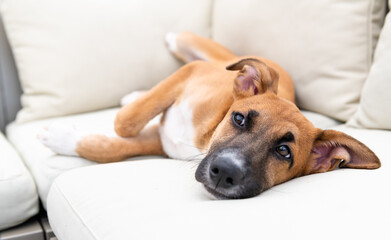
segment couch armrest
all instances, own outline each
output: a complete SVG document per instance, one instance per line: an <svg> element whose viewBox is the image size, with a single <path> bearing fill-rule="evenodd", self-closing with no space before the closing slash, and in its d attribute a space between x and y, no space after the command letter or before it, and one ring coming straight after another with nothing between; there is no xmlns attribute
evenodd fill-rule
<svg viewBox="0 0 391 240"><path fill-rule="evenodd" d="M0 131L4 132L5 126L10 122L14 120L17 112L21 107L20 98L22 92L15 64L13 57L7 38L5 34L4 28L2 20L0 15Z"/></svg>

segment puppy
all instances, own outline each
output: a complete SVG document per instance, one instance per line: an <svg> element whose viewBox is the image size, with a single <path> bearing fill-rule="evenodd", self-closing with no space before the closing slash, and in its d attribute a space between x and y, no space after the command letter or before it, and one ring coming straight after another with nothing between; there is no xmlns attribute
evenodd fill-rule
<svg viewBox="0 0 391 240"><path fill-rule="evenodd" d="M196 171L196 178L212 194L219 199L252 197L275 185L282 183L296 177L333 170L338 166L351 168L372 169L379 168L381 164L376 155L366 146L357 140L341 132L315 128L311 122L304 117L294 103L294 87L291 78L287 72L271 60L254 56L238 57L216 42L186 32L178 34L169 33L166 38L169 50L176 56L187 64L146 93L128 96L133 101L121 109L117 114L114 126L119 137L108 137L101 135L83 135L71 129L49 128L39 138L47 146L59 154L77 156L103 163L120 161L136 155L160 155L178 159L187 159L201 156L202 160ZM162 112L160 124L143 129L149 121Z"/></svg>

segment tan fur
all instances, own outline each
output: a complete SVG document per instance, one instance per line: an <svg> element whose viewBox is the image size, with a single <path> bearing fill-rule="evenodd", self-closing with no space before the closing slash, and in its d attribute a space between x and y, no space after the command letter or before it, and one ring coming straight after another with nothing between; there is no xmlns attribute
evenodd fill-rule
<svg viewBox="0 0 391 240"><path fill-rule="evenodd" d="M164 156L165 154L163 150L158 131L158 126L154 125L142 131L138 136L131 138L112 138L101 135L90 135L84 138L78 145L76 151L80 156L90 160L102 163L116 162L132 156L143 155L159 155Z"/></svg>
<svg viewBox="0 0 391 240"><path fill-rule="evenodd" d="M137 136L147 123L158 114L165 111L170 106L181 101L181 96L190 96L189 102L194 106L194 118L193 122L196 131L195 146L201 149L207 148L211 137L216 127L221 121L234 100L232 95L233 83L231 79L235 79L236 73L224 70L226 66L232 64L245 57L237 57L224 47L208 39L197 36L191 33L186 32L178 35L178 44L179 48L186 49L185 52L189 54L190 49L204 55L209 62L199 61L194 61L185 65L166 79L157 85L133 103L122 108L118 113L115 120L115 130L118 135L122 137L133 137ZM101 136L99 141L94 139L94 137L85 138L78 144L77 153L86 158L94 161L105 162L111 162L121 160L133 154L118 154L118 149L123 148L127 143L117 139L108 139ZM279 95L288 100L294 102L294 89L292 81L289 75L278 65L270 60L257 57L252 57L259 59L274 68L280 76ZM103 152L101 145L107 145L107 142L111 142ZM138 152L133 155L147 155L147 153ZM185 61L189 61L181 55L176 54ZM97 144L104 139L103 144ZM90 155L94 153L95 157ZM99 156L103 156L101 160Z"/></svg>

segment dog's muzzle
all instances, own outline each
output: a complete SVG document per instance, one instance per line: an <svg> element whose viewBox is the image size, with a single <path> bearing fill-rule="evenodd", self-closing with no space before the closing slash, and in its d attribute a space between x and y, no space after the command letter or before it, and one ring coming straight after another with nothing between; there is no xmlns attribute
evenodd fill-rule
<svg viewBox="0 0 391 240"><path fill-rule="evenodd" d="M208 154L201 162L196 172L196 180L203 183L207 191L209 192L217 198L222 199L243 198L248 197L250 191L252 193L252 177L250 173L251 171L243 156L237 151L230 149L215 153Z"/></svg>

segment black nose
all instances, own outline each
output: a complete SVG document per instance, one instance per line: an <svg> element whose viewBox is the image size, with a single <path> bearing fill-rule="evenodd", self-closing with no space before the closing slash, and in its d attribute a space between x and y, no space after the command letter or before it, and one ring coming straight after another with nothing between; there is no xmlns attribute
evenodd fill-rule
<svg viewBox="0 0 391 240"><path fill-rule="evenodd" d="M241 184L244 178L244 175L240 167L237 163L236 165L231 159L227 158L217 158L211 163L209 171L210 178L214 184L216 188L221 188L228 189Z"/></svg>

